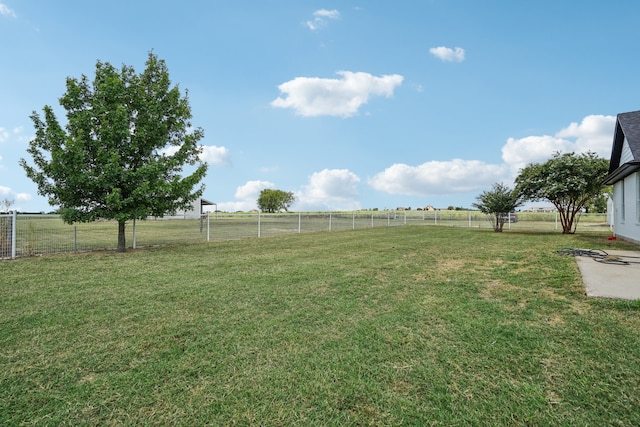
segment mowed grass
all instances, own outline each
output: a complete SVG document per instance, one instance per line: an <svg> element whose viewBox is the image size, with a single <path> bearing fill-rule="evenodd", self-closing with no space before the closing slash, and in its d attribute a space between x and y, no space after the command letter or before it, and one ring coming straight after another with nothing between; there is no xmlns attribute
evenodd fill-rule
<svg viewBox="0 0 640 427"><path fill-rule="evenodd" d="M0 425L493 425L640 425L640 306L639 302L586 298L575 260L555 253L560 248L625 248L624 243L607 241L607 234L562 235L556 232L504 232L461 228L407 226L167 247L120 253L109 252L35 258L0 263Z"/></svg>

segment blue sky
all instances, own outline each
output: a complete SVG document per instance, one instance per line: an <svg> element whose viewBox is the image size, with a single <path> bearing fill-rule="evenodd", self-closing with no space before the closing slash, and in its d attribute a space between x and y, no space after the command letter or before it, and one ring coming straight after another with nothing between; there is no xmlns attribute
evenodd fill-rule
<svg viewBox="0 0 640 427"><path fill-rule="evenodd" d="M96 61L130 65L141 73L149 50L166 61L172 81L189 94L194 124L205 130L202 159L210 163L204 197L228 211L254 209L259 192L266 187L293 192L297 198L291 210L340 210L406 207L470 206L478 195L497 181L511 185L519 169L528 163L546 161L555 151L572 152L594 151L609 159L616 113L640 110L640 91L637 22L640 12L640 2L629 0L567 2L561 1L463 0L383 1L226 0L168 2L0 0L0 199L14 200L13 208L28 212L52 210L19 165L34 133L30 113L52 105L62 123L66 116L57 99L65 92L65 77L93 76Z"/></svg>

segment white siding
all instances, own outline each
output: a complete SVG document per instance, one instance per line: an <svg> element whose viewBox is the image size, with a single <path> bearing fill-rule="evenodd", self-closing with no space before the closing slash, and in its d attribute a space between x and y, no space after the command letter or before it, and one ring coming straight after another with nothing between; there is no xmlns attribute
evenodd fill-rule
<svg viewBox="0 0 640 427"><path fill-rule="evenodd" d="M628 144L626 137L625 138L623 142L622 150L620 160L620 165L633 161L634 159L632 152Z"/></svg>
<svg viewBox="0 0 640 427"><path fill-rule="evenodd" d="M636 179L635 200L636 212L636 220L640 228L640 173L635 173Z"/></svg>
<svg viewBox="0 0 640 427"><path fill-rule="evenodd" d="M615 233L619 236L633 241L640 242L640 172L637 172L614 184L614 196L613 201L615 209Z"/></svg>

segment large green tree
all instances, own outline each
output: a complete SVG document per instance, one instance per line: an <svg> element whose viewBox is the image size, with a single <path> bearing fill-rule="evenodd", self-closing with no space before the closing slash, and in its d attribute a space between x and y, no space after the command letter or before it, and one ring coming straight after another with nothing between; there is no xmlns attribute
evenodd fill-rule
<svg viewBox="0 0 640 427"><path fill-rule="evenodd" d="M532 201L547 200L555 206L559 214L564 234L574 234L577 226L579 215L589 201L603 192L603 182L608 172L609 162L592 152L582 154L568 153L557 153L547 162L540 164L531 164L522 169L516 180L516 189L521 197Z"/></svg>
<svg viewBox="0 0 640 427"><path fill-rule="evenodd" d="M204 186L199 184L206 173L207 165L199 160L201 149L197 142L204 136L202 128L193 128L190 121L192 117L187 95L182 95L177 85L172 85L165 62L149 52L145 70L137 75L132 67L124 65L119 70L108 63L97 61L93 83L84 74L80 79L66 78L66 92L58 101L66 111L67 122L64 128L59 124L52 107L44 106L44 121L35 110L31 116L36 133L27 150L32 157L33 166L22 158L20 162L27 174L38 186L38 193L48 198L50 205L57 205L64 221L68 223L93 221L99 219L115 219L118 224L118 251L126 251L125 227L126 221L164 215L186 207L202 194ZM183 171L188 164L192 172L183 177Z"/></svg>
<svg viewBox="0 0 640 427"><path fill-rule="evenodd" d="M472 206L476 207L482 212L491 216L494 231L498 232L502 232L505 221L508 219L512 211L522 204L521 198L516 191L501 183L495 183L490 191L485 191L477 197L478 203L473 203Z"/></svg>
<svg viewBox="0 0 640 427"><path fill-rule="evenodd" d="M290 206L294 202L295 198L292 192L286 192L282 190L270 189L263 189L261 192L257 201L258 206L261 211L272 213L283 210L287 211Z"/></svg>

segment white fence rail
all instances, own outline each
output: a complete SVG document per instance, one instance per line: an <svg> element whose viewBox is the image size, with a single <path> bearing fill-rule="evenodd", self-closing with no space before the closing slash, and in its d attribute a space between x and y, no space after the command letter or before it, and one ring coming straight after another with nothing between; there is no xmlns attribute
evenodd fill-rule
<svg viewBox="0 0 640 427"><path fill-rule="evenodd" d="M310 212L269 214L261 213L211 213L198 218L157 218L126 223L126 240L128 248L145 247L181 243L190 243L274 236L286 234L309 232L352 230L364 228L412 225L431 225L488 228L492 227L491 217L476 211L359 211L355 212ZM49 254L105 250L114 250L117 245L117 222L104 220L88 223L65 224L59 215L18 214L14 212L0 215L0 259L8 259ZM505 223L505 230L519 229L559 230L560 226L556 213L518 213ZM579 230L609 231L605 214L583 214L579 223Z"/></svg>

